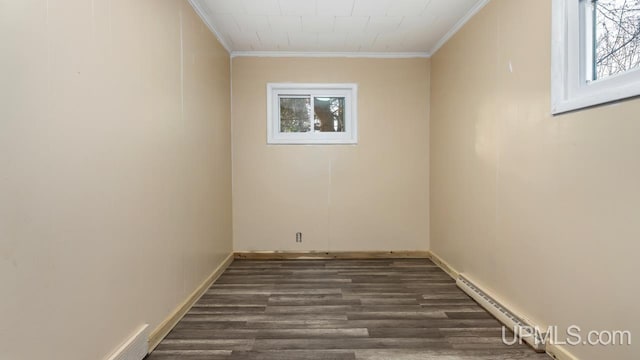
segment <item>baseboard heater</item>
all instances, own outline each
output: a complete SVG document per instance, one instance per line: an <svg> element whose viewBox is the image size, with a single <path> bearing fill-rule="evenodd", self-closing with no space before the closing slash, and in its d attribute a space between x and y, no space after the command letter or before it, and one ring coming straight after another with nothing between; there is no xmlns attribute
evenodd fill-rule
<svg viewBox="0 0 640 360"><path fill-rule="evenodd" d="M493 298L483 291L462 275L459 275L456 281L457 286L476 301L480 305L516 334L518 335L537 352L545 352L546 348L544 339L546 339L546 333L542 333L533 330L534 326L513 313Z"/></svg>

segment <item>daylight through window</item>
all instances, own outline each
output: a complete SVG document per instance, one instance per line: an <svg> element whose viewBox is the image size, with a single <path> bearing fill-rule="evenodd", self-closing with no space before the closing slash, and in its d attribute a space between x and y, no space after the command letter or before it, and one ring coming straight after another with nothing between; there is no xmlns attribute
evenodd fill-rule
<svg viewBox="0 0 640 360"><path fill-rule="evenodd" d="M590 0L586 2L585 21L585 26L591 25L592 29L585 45L585 49L590 52L587 78L592 81L623 73L636 69L640 66L640 0Z"/></svg>
<svg viewBox="0 0 640 360"><path fill-rule="evenodd" d="M619 100L640 95L640 0L553 0L552 83L552 112L556 114Z"/></svg>
<svg viewBox="0 0 640 360"><path fill-rule="evenodd" d="M353 84L268 84L267 90L268 100L268 143L275 144L353 144L357 142L356 104L357 98L357 86Z"/></svg>

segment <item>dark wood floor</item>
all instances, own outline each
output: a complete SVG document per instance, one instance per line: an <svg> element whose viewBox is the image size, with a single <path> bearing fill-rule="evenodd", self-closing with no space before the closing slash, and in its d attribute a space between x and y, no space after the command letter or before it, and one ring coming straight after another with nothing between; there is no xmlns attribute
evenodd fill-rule
<svg viewBox="0 0 640 360"><path fill-rule="evenodd" d="M526 345L506 346L501 342L501 325L458 288L450 277L430 261L416 260L285 260L272 261L236 260L162 342L147 360L183 359L188 360L293 359L334 360L351 359L368 360L399 359L404 360L453 359L550 359L546 354L537 354Z"/></svg>

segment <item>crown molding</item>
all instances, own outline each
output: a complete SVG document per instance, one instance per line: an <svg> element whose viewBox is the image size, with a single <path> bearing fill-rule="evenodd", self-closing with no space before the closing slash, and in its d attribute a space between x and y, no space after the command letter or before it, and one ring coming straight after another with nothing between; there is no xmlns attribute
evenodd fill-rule
<svg viewBox="0 0 640 360"><path fill-rule="evenodd" d="M488 4L490 0L482 0L477 3L445 34L428 53L434 54L445 44L475 15L483 8Z"/></svg>
<svg viewBox="0 0 640 360"><path fill-rule="evenodd" d="M220 33L216 29L210 21L206 15L207 13L205 9L200 5L199 1L195 0L189 0L189 2L192 7L201 19L207 26L212 33L214 34L218 41L225 49L230 55L232 52L231 48L226 42Z"/></svg>
<svg viewBox="0 0 640 360"><path fill-rule="evenodd" d="M231 51L231 58L238 57L294 57L333 58L429 58L430 54L426 52L305 52L277 51Z"/></svg>

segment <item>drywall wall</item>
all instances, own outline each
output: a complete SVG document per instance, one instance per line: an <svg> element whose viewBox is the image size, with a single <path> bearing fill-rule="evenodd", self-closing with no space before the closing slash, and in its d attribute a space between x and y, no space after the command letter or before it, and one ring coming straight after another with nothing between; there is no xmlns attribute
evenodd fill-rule
<svg viewBox="0 0 640 360"><path fill-rule="evenodd" d="M325 250L338 251L361 250L428 250L428 185L428 139L429 59L275 58L233 58L232 71L233 93L233 172L234 249L239 251L262 250ZM268 82L355 83L359 85L358 111L359 143L355 145L266 145L266 86ZM295 244L295 232L303 232L303 244Z"/></svg>
<svg viewBox="0 0 640 360"><path fill-rule="evenodd" d="M493 0L432 58L431 139L431 249L459 271L467 274L481 285L507 301L517 310L542 326L559 325L559 341L566 339L565 328L571 325L581 326L583 337L590 330L631 330L634 336L640 335L640 314L636 311L640 288L637 278L640 268L637 255L640 251L640 186L640 140L640 100L631 100L554 117L550 115L550 37L551 1ZM580 359L636 359L639 351L630 346L563 346Z"/></svg>
<svg viewBox="0 0 640 360"><path fill-rule="evenodd" d="M164 0L60 1L27 1L0 1L0 103L0 360L84 360L103 359L143 323L149 323L152 330L195 290L231 252L231 202L229 56L185 1Z"/></svg>

